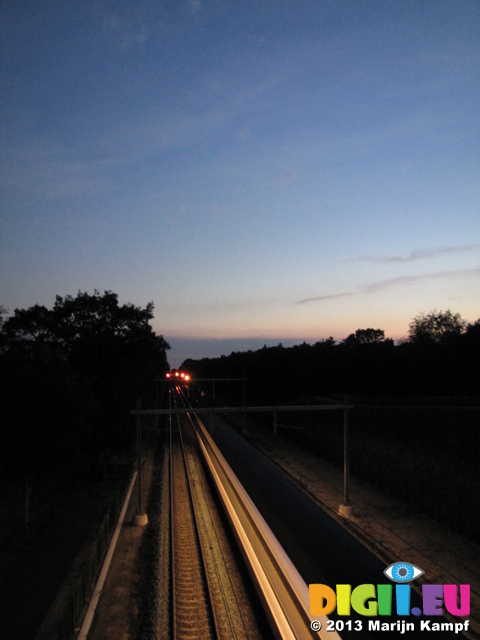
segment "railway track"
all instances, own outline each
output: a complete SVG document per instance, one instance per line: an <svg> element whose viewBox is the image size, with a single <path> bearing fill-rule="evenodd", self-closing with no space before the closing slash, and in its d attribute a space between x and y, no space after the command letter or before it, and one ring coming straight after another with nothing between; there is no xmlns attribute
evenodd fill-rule
<svg viewBox="0 0 480 640"><path fill-rule="evenodd" d="M171 635L176 640L195 638L228 640L235 639L259 639L265 636L265 629L260 631L245 583L245 577L241 573L217 504L198 454L196 438L191 418L181 418L176 415L170 426L170 485L172 605ZM182 400L178 390L172 399L175 405Z"/></svg>
<svg viewBox="0 0 480 640"><path fill-rule="evenodd" d="M172 584L172 626L174 639L191 638L195 637L216 638L212 624L212 607L198 535L197 525L194 512L180 435L179 431L171 433L170 445L170 489Z"/></svg>
<svg viewBox="0 0 480 640"><path fill-rule="evenodd" d="M284 640L306 640L314 638L337 640L341 637L331 626L327 617L313 618L310 613L308 587L221 453L204 424L195 414L178 385L170 388L170 501L171 523L170 533L171 567L170 639L202 638L266 640L273 637Z"/></svg>
<svg viewBox="0 0 480 640"><path fill-rule="evenodd" d="M315 638L334 640L356 636L367 637L371 635L365 621L360 620L360 629L353 630L351 621L310 615L309 590L304 580L224 456L219 446L231 455L230 459L252 493L262 505L263 494L256 490L256 483L265 490L264 506L278 510L286 509L286 515L313 524L304 539L310 548L319 550L323 562L332 564L321 545L327 545L327 551L347 569L359 567L359 576L380 574L379 561L368 554L355 539L347 540L348 534L302 498L302 492L290 491L280 476L269 472L268 467L242 445L242 439L235 435L212 410L205 425L196 415L194 429L184 432L190 434L189 438L197 443L202 457L188 453L189 444L183 447L186 469L190 467L192 504L204 504L207 512L216 513L216 508L209 509L207 501L198 498L203 492L197 472L200 467L208 469L209 477L229 522L239 550L243 557L274 636L283 640L299 640ZM205 616L209 621L209 630L198 633L197 610L186 619L190 621L189 635L172 637L226 638L255 637L228 613L232 621L225 623L225 632L216 619L221 608L229 609L231 600L227 597L226 604L221 605L224 589L220 581L212 588L215 581L206 578L219 572L218 558L223 554L218 551L212 552L214 569L208 568L209 560L202 559L205 589L203 593ZM135 411L134 415L153 415L170 412L170 420L194 416L194 408L179 407L174 409ZM202 533L203 526L196 525L197 537L204 549L213 547L213 535ZM404 634L404 629L389 629L395 637ZM239 464L244 457L250 459L247 467ZM257 637L266 638L263 628ZM203 513L201 519L207 523L209 518ZM313 537L320 531L320 542ZM203 415L207 412L201 408L198 413ZM201 579L196 577L197 590ZM376 566L370 571L370 561ZM265 473L267 481L261 484ZM390 625L398 624L394 618ZM177 566L174 571L183 572ZM317 560L311 555L312 563Z"/></svg>

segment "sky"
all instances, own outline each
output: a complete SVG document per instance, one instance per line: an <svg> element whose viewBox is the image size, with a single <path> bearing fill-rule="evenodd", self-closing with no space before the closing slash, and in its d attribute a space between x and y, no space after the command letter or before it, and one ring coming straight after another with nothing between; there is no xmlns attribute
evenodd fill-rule
<svg viewBox="0 0 480 640"><path fill-rule="evenodd" d="M56 295L113 290L121 303L155 304L154 330L170 343L169 363L176 368L187 358L211 357L273 344L313 343L331 336L340 341L359 328L380 328L393 340L407 337L409 321L422 312L450 309L471 323L480 317L480 3L476 0L175 0L127 2L0 0L0 304L10 312L37 304L53 307Z"/></svg>

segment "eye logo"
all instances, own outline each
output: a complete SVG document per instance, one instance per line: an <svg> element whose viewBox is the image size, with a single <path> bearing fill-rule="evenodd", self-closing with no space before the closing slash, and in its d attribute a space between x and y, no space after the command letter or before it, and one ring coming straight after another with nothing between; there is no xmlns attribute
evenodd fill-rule
<svg viewBox="0 0 480 640"><path fill-rule="evenodd" d="M398 583L407 583L417 578L425 572L415 565L405 562L397 562L390 565L384 570L384 574L391 580Z"/></svg>

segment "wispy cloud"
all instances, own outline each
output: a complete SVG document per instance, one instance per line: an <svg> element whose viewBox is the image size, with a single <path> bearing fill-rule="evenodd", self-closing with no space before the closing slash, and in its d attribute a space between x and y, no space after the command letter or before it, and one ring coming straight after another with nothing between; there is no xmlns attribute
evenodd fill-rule
<svg viewBox="0 0 480 640"><path fill-rule="evenodd" d="M365 294L374 293L401 286L406 286L434 280L439 280L447 278L462 278L474 276L480 276L480 268L474 268L470 269L445 271L426 274L420 274L408 276L402 276L374 282L359 286L356 291L344 292L332 294L325 294L298 300L294 304L306 304L314 302L322 302L341 297L350 297Z"/></svg>
<svg viewBox="0 0 480 640"><path fill-rule="evenodd" d="M408 255L376 256L362 256L358 259L361 261L384 264L393 263L407 263L419 260L428 259L450 254L459 254L468 253L480 249L480 243L473 244L454 246L435 247L428 249L412 250Z"/></svg>
<svg viewBox="0 0 480 640"><path fill-rule="evenodd" d="M333 299L358 295L359 291L353 291L349 292L346 292L334 294L327 294L303 299L296 301L296 304L305 304L313 302L317 302L326 301Z"/></svg>

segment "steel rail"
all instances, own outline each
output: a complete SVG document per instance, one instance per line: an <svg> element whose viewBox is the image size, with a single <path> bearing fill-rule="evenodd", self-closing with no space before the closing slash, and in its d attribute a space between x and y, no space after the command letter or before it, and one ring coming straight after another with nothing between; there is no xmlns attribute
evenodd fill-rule
<svg viewBox="0 0 480 640"><path fill-rule="evenodd" d="M218 637L225 637L225 632L221 632L223 621L223 628L227 627L229 640L242 636L242 632L248 639L249 635L241 604L238 599L228 565L228 560L225 556L219 535L210 510L199 510L198 521L201 522L203 513L203 534L199 539L203 538L202 549L207 548L210 552L210 564L204 554L206 568L210 565L210 571L206 571L211 588L211 593L215 593L217 598L221 600L222 605L212 607L215 625ZM206 505L208 501L205 492L205 487L202 482L194 483L195 488L202 493ZM192 416L188 414L191 430L197 444L196 428ZM226 592L234 595L235 614L232 610L232 602ZM196 458L191 464L196 465ZM213 587L216 581L218 588ZM226 588L225 581L230 589ZM237 620L234 619L237 614Z"/></svg>
<svg viewBox="0 0 480 640"><path fill-rule="evenodd" d="M183 459L187 481L190 500L195 526L195 532L202 563L203 574L205 581L206 593L208 600L208 607L213 625L213 638L220 638L218 617L213 600L212 592L212 587L207 566L207 561L202 541L200 521L200 517L198 511L193 489L193 483L189 467L185 443L179 417L179 432L182 449ZM180 392L177 396L184 402Z"/></svg>
<svg viewBox="0 0 480 640"><path fill-rule="evenodd" d="M169 429L169 466L170 514L170 552L171 574L171 596L172 606L171 623L172 637L175 637L176 622L177 616L176 587L177 588L175 576L176 576L175 565L175 543L174 520L174 505L175 501L174 496L174 477L173 467L174 463L173 456L173 432L172 417L170 414ZM173 390L169 390L169 401L171 405Z"/></svg>
<svg viewBox="0 0 480 640"><path fill-rule="evenodd" d="M301 640L314 637L324 640L338 640L342 637L335 631L327 631L328 617L311 617L309 610L309 592L308 587L243 487L200 419L196 417L197 427L196 431L198 440L206 462L238 543L243 554L275 635L283 640ZM321 626L319 631L312 631L312 625L319 622ZM191 414L196 415L193 408Z"/></svg>
<svg viewBox="0 0 480 640"><path fill-rule="evenodd" d="M195 539L195 546L199 555L202 591L206 617L206 622L212 639L218 638L217 624L205 562L204 554L199 533L199 527L189 473L186 452L181 431L180 418L177 416L183 468L185 475L187 494L184 498L189 502L193 525L193 535ZM171 549L172 591L172 635L175 640L181 636L179 629L179 616L178 591L176 578L178 570L176 565L177 553L175 542L176 536L174 511L177 507L174 495L175 485L173 466L174 462L174 445L171 425L170 430L170 471ZM200 613L193 600L189 608L191 615L191 621L184 621L184 626L194 628L199 625ZM191 585L200 601L197 584ZM191 553L195 553L195 548L182 549ZM189 562L188 570L192 568ZM188 568L182 567L184 571Z"/></svg>
<svg viewBox="0 0 480 640"><path fill-rule="evenodd" d="M174 532L174 518L173 514L174 502L173 488L174 484L173 479L173 448L172 425L172 417L170 413L169 428L169 470L170 518L170 563L171 585L171 599L172 603L171 616L171 623L172 635L175 635L176 613L177 615L176 604L176 599L175 595L176 591L175 574L175 555ZM171 407L172 390L169 390L169 402Z"/></svg>

